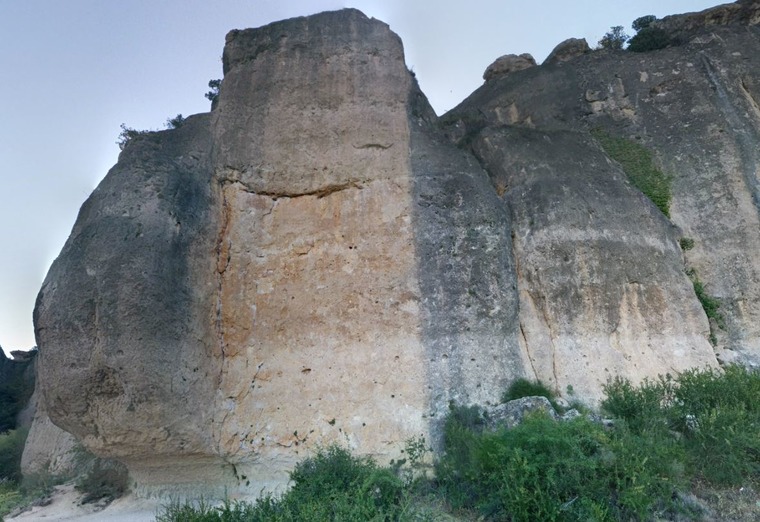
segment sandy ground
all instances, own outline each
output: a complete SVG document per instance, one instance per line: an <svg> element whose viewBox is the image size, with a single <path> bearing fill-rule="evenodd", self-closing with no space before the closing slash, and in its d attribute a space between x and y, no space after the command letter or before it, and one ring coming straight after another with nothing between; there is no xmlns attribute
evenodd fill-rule
<svg viewBox="0 0 760 522"><path fill-rule="evenodd" d="M78 504L81 496L71 485L56 486L51 497L52 502L45 506L35 506L12 518L6 516L5 521L22 521L26 522L37 521L117 522L153 522L161 504L155 500L136 499L130 495L116 500L105 508L90 504L84 505Z"/></svg>

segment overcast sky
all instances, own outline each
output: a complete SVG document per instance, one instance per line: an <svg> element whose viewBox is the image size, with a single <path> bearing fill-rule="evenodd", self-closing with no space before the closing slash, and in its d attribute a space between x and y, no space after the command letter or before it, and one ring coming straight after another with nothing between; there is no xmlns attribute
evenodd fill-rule
<svg viewBox="0 0 760 522"><path fill-rule="evenodd" d="M452 108L482 83L482 71L501 54L530 52L540 64L556 44L570 37L585 37L592 47L613 24L629 27L634 18L652 13L657 16L701 10L721 2L701 0L541 0L237 0L0 0L0 293L0 344L6 351L31 348L35 344L32 323L33 304L48 267L60 251L74 223L79 207L115 162L119 151L115 143L121 122L136 129L161 129L168 117L208 111L210 105L204 97L209 79L222 77L220 56L228 30L260 26L281 19L345 7L357 7L368 15L385 21L404 41L407 65L414 70L424 91L439 115Z"/></svg>

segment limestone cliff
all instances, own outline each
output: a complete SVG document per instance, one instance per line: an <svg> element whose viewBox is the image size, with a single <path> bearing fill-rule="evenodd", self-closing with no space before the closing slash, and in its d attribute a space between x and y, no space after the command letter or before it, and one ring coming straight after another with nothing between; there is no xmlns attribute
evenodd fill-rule
<svg viewBox="0 0 760 522"><path fill-rule="evenodd" d="M192 493L250 495L284 486L289 468L319 445L337 443L384 460L398 457L406 439L421 435L436 443L449 403L497 403L508 384L518 377L539 377L564 394L571 385L577 397L593 403L609 376L641 378L691 367L717 365L708 321L685 271L691 266L724 305L727 332L718 334L719 343L752 362L757 352L758 281L753 253L759 242L753 177L757 171L756 83L757 29L716 28L716 38L701 35L683 46L644 55L574 51L544 65L502 71L439 122L405 65L401 40L384 24L350 8L229 33L224 50L224 79L213 112L191 117L178 129L136 136L81 210L72 234L42 285L35 312L41 396L51 420L99 456L119 459L129 467L133 488L140 494ZM657 162L674 176L670 220L630 183L587 130L600 128L613 135L634 137L654 151ZM696 247L684 255L677 240L692 237Z"/></svg>
<svg viewBox="0 0 760 522"><path fill-rule="evenodd" d="M487 83L445 117L455 142L468 134L468 147L486 166L513 212L518 212L512 193L532 180L525 175L533 170L521 158L524 147L494 141L505 126L584 133L595 128L640 143L653 152L657 163L672 180L671 222L642 205L629 206L604 193L598 181L590 191L585 186L591 176L602 174L591 163L559 161L549 168L560 174L569 198L564 206L590 211L587 219L574 221L591 234L604 231L624 250L614 257L608 243L595 251L604 263L603 277L645 285L664 291L661 300L635 292L643 303L662 302L664 307L653 315L643 310L640 318L657 317L661 325L653 330L635 320L631 342L641 341L678 365L682 348L667 356L661 341L645 341L651 332L686 337L675 343L700 351L699 359L710 356L705 344L690 337L707 329L693 301L686 303L688 291L682 275L677 294L665 289L652 247L671 258L665 262L669 271L693 268L708 292L719 300L725 325L712 324L722 359L757 365L760 361L760 267L756 253L760 245L758 190L760 119L758 81L760 41L756 2L740 2L695 14L663 19L663 27L675 27L683 44L647 53L600 51L580 56L565 64L548 64ZM631 296L620 288L604 299L592 298L596 306L613 309ZM685 268L678 268L676 240L680 236L693 240L694 248L684 252ZM621 227L616 233L609 220L597 221L599 204L613 209ZM656 233L633 215L646 212L661 231ZM610 316L609 324L591 328L611 336L619 322ZM573 223L559 213L554 214L560 227ZM575 149L573 157L593 158L593 153ZM558 316L546 317L543 324L563 324ZM553 255L546 262L558 269L561 260ZM533 322L524 306L520 311L526 322ZM562 242L572 241L571 234L559 233ZM529 200L533 212L539 212L536 199ZM618 266L629 274L613 275ZM580 267L571 263L567 276ZM638 274L629 273L632 265L638 265ZM554 155L553 146L542 154ZM650 247L639 244L646 237ZM665 308L673 310L672 322ZM534 295L546 296L545 288Z"/></svg>

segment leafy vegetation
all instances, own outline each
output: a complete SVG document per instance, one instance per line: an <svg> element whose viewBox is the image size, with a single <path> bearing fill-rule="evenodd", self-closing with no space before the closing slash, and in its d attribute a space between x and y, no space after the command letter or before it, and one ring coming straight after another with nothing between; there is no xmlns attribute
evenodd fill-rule
<svg viewBox="0 0 760 522"><path fill-rule="evenodd" d="M124 150L128 144L134 139L140 136L145 135L152 131L146 130L137 130L133 128L125 126L127 125L123 123L120 125L121 131L119 134L116 142L120 149L120 150Z"/></svg>
<svg viewBox="0 0 760 522"><path fill-rule="evenodd" d="M651 26L651 24L657 20L656 16L652 15L645 15L634 20L632 24L633 29L638 32L642 30Z"/></svg>
<svg viewBox="0 0 760 522"><path fill-rule="evenodd" d="M627 50L634 52L646 52L665 48L673 42L667 32L657 27L646 27L630 38Z"/></svg>
<svg viewBox="0 0 760 522"><path fill-rule="evenodd" d="M618 162L622 167L632 184L648 197L665 215L669 217L669 208L672 195L671 190L672 178L664 173L655 165L652 154L646 147L632 140L612 136L600 129L592 130L592 134L601 145L609 157Z"/></svg>
<svg viewBox="0 0 760 522"><path fill-rule="evenodd" d="M681 237L679 240L679 245L683 251L687 251L693 249L695 243L693 239L686 237Z"/></svg>
<svg viewBox="0 0 760 522"><path fill-rule="evenodd" d="M0 382L0 433L16 428L16 418L18 414L25 406L28 402L34 390L34 382L25 378L23 369L29 363L17 363L19 367L18 371L13 372L11 378Z"/></svg>
<svg viewBox="0 0 760 522"><path fill-rule="evenodd" d="M450 417L445 427L445 452L437 467L439 481L443 493L454 508L475 511L488 520L622 520L631 518L642 519L663 499L667 499L680 482L678 475L668 473L675 458L669 446L656 446L626 430L607 431L602 425L581 417L568 422L557 422L542 414L535 414L513 429L477 434L458 424L454 416Z"/></svg>
<svg viewBox="0 0 760 522"><path fill-rule="evenodd" d="M81 500L82 504L95 502L105 499L109 502L123 495L128 486L128 473L126 467L119 462L108 459L102 459L92 455L88 460L79 466L81 470L75 485L76 489L84 494Z"/></svg>
<svg viewBox="0 0 760 522"><path fill-rule="evenodd" d="M648 15L636 19L632 24L632 28L637 31L636 35L629 39L627 50L635 52L645 52L665 48L673 42L667 32L660 28L651 25L658 19L653 15Z"/></svg>
<svg viewBox="0 0 760 522"><path fill-rule="evenodd" d="M614 26L598 41L598 48L613 50L622 50L625 43L628 41L629 37L624 31L623 26Z"/></svg>
<svg viewBox="0 0 760 522"><path fill-rule="evenodd" d="M24 502L24 496L19 489L17 485L13 482L5 480L0 480L0 520L14 509Z"/></svg>
<svg viewBox="0 0 760 522"><path fill-rule="evenodd" d="M721 329L725 329L725 319L723 315L720 311L720 301L716 298L708 294L698 276L695 269L691 268L686 272L692 282L695 294L698 299L710 322L710 340L714 347L717 343L717 339L715 335L714 325Z"/></svg>
<svg viewBox="0 0 760 522"><path fill-rule="evenodd" d="M27 433L25 429L13 429L0 434L0 481L17 482L21 479L20 464Z"/></svg>
<svg viewBox="0 0 760 522"><path fill-rule="evenodd" d="M226 502L217 507L203 501L193 504L171 503L158 517L159 522L188 521L210 521L381 520L385 521L436 520L436 514L419 510L421 483L440 499L440 505L467 520L541 521L690 520L702 518L698 504L682 500L687 487L745 485L749 489L760 482L760 372L733 365L722 370L692 370L675 377L668 375L635 386L625 379L615 379L606 384L603 409L615 418L609 427L583 416L559 423L539 411L513 429L486 430L483 410L477 406L452 407L443 427L444 452L435 465L436 479L402 479L397 466L381 467L370 460L353 457L345 450L331 446L299 464L291 475L293 488L280 498L266 497L257 504ZM423 440L416 441L415 459L426 450ZM530 389L524 382L506 394Z"/></svg>
<svg viewBox="0 0 760 522"><path fill-rule="evenodd" d="M746 481L757 482L760 477L760 391L760 372L739 366L728 366L721 371L712 369L686 371L676 378L665 376L656 381L646 381L638 388L633 388L629 382L618 379L608 384L605 390L607 397L602 407L622 420L636 433L647 435L660 442L670 435L684 452L684 463L689 476L716 485L738 485Z"/></svg>
<svg viewBox="0 0 760 522"><path fill-rule="evenodd" d="M182 126L186 119L182 114L178 114L172 118L167 118L165 125L167 129L176 129Z"/></svg>
<svg viewBox="0 0 760 522"><path fill-rule="evenodd" d="M410 519L407 491L409 487L391 467L380 467L373 460L354 457L347 450L332 446L299 463L291 474L292 488L280 498L266 496L254 505L248 503L226 502L221 506L213 507L204 502L193 505L175 503L166 507L163 513L158 516L157 522L190 521L219 522L236 521L266 522L313 520L377 521Z"/></svg>
<svg viewBox="0 0 760 522"><path fill-rule="evenodd" d="M208 86L210 90L204 95L208 100L212 102L212 108L217 101L219 96L222 79L213 79L208 82Z"/></svg>

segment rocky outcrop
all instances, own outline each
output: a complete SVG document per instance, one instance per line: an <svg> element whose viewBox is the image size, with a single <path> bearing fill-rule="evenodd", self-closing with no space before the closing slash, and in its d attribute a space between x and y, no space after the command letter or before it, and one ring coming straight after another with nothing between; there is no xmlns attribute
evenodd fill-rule
<svg viewBox="0 0 760 522"><path fill-rule="evenodd" d="M211 114L192 117L178 130L141 135L126 147L118 163L84 205L68 243L50 271L39 296L35 321L41 347L41 388L52 421L81 440L91 452L127 463L138 494L252 492L284 486L288 470L314 447L337 442L385 461L399 456L405 440L420 435L434 439L449 402L496 402L508 381L524 374L516 332L516 301L508 214L499 206L486 174L472 156L451 146L435 129L435 116L405 66L401 41L385 25L351 9L229 33L223 59L225 76L217 106Z"/></svg>
<svg viewBox="0 0 760 522"><path fill-rule="evenodd" d="M522 70L536 66L536 62L532 55L528 53L524 53L520 55L510 54L499 57L491 64L487 67L483 75L483 79L487 82L509 74L513 72Z"/></svg>
<svg viewBox="0 0 760 522"><path fill-rule="evenodd" d="M440 122L406 68L400 39L384 24L350 8L229 33L223 55L224 79L213 112L191 117L178 129L136 136L81 210L72 234L42 285L35 312L41 398L50 420L97 455L126 463L137 494L253 496L283 487L294 464L317 447L337 443L384 461L399 457L405 440L423 435L437 447L449 403L496 405L507 385L519 377L540 378L561 395L571 385L576 399L595 403L607 378L617 375L637 380L691 367L717 365L708 321L685 270L694 268L710 293L720 298L726 325L717 335L720 356L755 363L760 342L760 269L752 254L760 244L756 190L757 154L757 28L736 32L725 26L718 38L647 54L575 53L582 45L562 45L552 63L574 56L561 66L537 67L530 56L512 57L489 69L486 83ZM639 192L589 133L589 128L635 140L652 150L657 164L673 175L670 219ZM694 250L680 251L682 235L694 239Z"/></svg>
<svg viewBox="0 0 760 522"><path fill-rule="evenodd" d="M494 135L514 135L517 131L501 131L503 125L545 129L548 135L535 143L554 142L557 130L584 133L593 128L643 144L652 151L659 166L672 177L671 232L663 215L656 233L631 224L639 219L625 215L622 203L615 203L614 212L621 219L620 232L611 234L621 242L633 241L632 230L669 257L668 272L694 269L707 292L719 300L725 321L724 329L713 323L720 359L756 364L760 361L759 336L757 315L760 311L759 268L755 254L759 246L757 184L760 113L758 109L758 27L709 26L689 44L644 54L596 52L579 57L565 67L537 68L518 72L483 86L445 117L449 136L472 149L493 176L496 171L488 165L502 165L507 173L496 178L497 190L503 190L514 215L520 207L511 203L510 189L523 197L522 184L535 178L525 176L539 167L518 160L524 145L501 149ZM684 335L674 346L673 361L679 364L684 361L679 347L707 328L692 298L677 304L677 299L686 299L687 284L679 273L678 292L662 294L667 307L689 315L686 322L677 314L670 316L674 322L662 321L656 330ZM591 150L568 155L565 165L546 158L562 155L551 145L541 148L541 170L555 172L560 180L578 179L569 172L592 172L604 164L598 160L574 170L574 157L594 158ZM588 219L596 220L599 210L590 210L600 190L599 179L591 191L579 188L577 195L546 203L558 222L570 223L560 216L572 207L589 209ZM624 256L650 273L657 260L642 247L617 257L606 247L599 251L606 278L612 277ZM619 310L630 309L633 295L648 307L660 300L654 294L622 293L623 285L633 282L644 284L654 279L633 277L619 273L619 288L610 295L620 302ZM635 320L627 349L610 351L634 359L644 331L654 332ZM615 331L615 314L603 314L592 321L605 336ZM679 254L673 242L679 235L694 240L694 248L683 253L685 264L678 267ZM569 305L575 318L581 302L600 303L599 296L582 297L583 291ZM525 219L529 224L540 206L528 198ZM591 333L586 324L568 337L580 340ZM589 265L575 261L569 272L583 273ZM600 228L588 221L580 228L611 231L608 223ZM526 325L534 320L523 319L531 307L521 307L521 322ZM702 360L709 355L703 343L696 343ZM651 338L646 344L659 351L662 343ZM551 288L550 303L557 283L547 281L545 289ZM544 320L551 330L563 321ZM645 206L628 208L642 217ZM521 293L536 286L521 284ZM547 340L565 336L551 333ZM543 379L549 373L538 371Z"/></svg>
<svg viewBox="0 0 760 522"><path fill-rule="evenodd" d="M695 13L672 15L652 23L654 27L661 29L670 36L673 41L684 43L694 38L700 38L708 31L718 27L732 25L740 28L760 24L760 3L756 0L740 0L734 3L724 4Z"/></svg>
<svg viewBox="0 0 760 522"><path fill-rule="evenodd" d="M591 51L590 47L585 39L570 38L562 42L555 47L544 61L542 65L553 64L565 62L587 53Z"/></svg>

